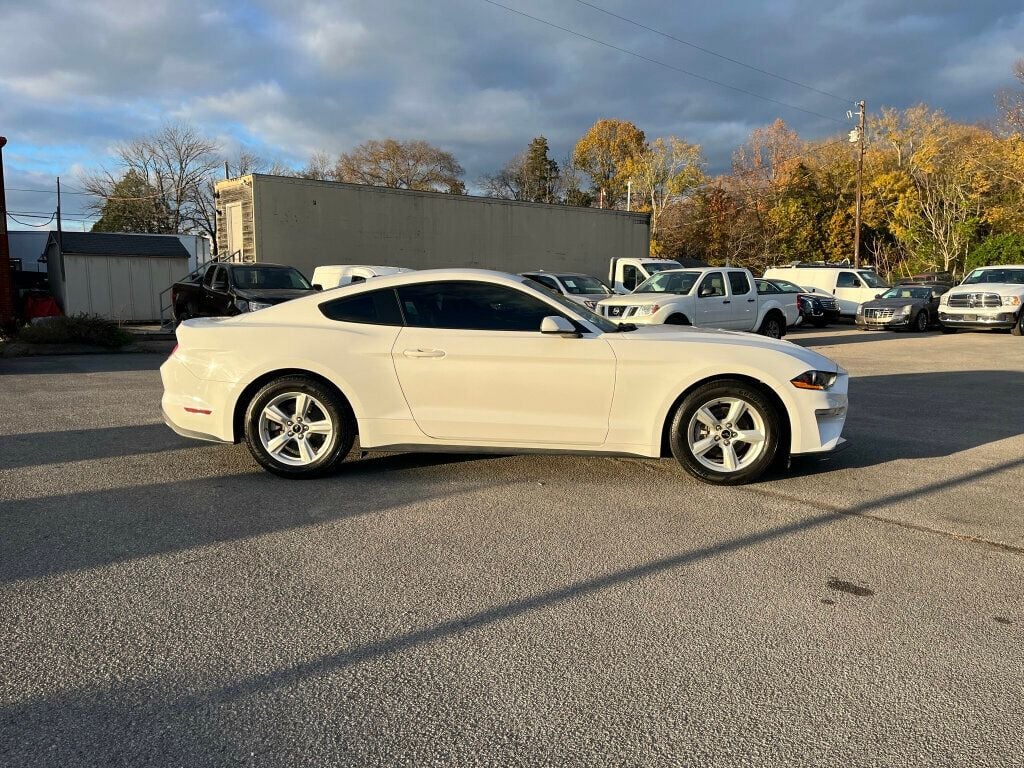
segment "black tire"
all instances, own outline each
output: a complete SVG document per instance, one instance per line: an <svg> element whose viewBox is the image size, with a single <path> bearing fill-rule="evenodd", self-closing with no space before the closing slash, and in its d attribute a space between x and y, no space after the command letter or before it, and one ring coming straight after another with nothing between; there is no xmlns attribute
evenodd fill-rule
<svg viewBox="0 0 1024 768"><path fill-rule="evenodd" d="M785 319L777 312L771 310L763 320L758 332L760 334L771 338L780 339L785 335L786 329Z"/></svg>
<svg viewBox="0 0 1024 768"><path fill-rule="evenodd" d="M691 326L691 323L685 315L678 314L674 314L665 320L665 325Z"/></svg>
<svg viewBox="0 0 1024 768"><path fill-rule="evenodd" d="M929 325L928 312L922 310L916 315L913 326L913 330L920 333L927 332Z"/></svg>
<svg viewBox="0 0 1024 768"><path fill-rule="evenodd" d="M729 379L723 379L702 385L688 395L677 407L670 426L669 441L673 456L689 474L705 482L718 485L738 485L756 481L777 459L782 432L782 415L775 403L759 389L745 382ZM726 433L722 431L713 431L695 420L698 411L706 406L718 417L723 406L714 403L723 398L733 398L745 402L748 408L757 412L764 427L764 441L759 453L747 466L731 471L716 470L701 461L692 448L688 433L690 429L708 430L702 439ZM706 452L707 461L713 464L725 463L724 449L716 445ZM740 417L739 428L746 429L755 423L749 411ZM746 448L739 457L741 462L755 446L739 442Z"/></svg>
<svg viewBox="0 0 1024 768"><path fill-rule="evenodd" d="M357 431L357 424L349 404L328 386L308 376L292 375L273 380L260 389L248 404L244 420L245 441L250 451L259 464L272 473L290 479L302 479L322 476L332 471L350 453ZM301 434L296 438L286 441L286 447L298 454L298 440L305 440L312 449L318 451L323 447L323 453L310 462L300 465L288 463L275 457L264 444L261 435L261 421L264 410L273 400L292 394L305 394L314 400L311 410L315 409L314 416L322 416L330 422L333 432L329 439L334 442L324 447L328 440L315 434ZM286 428L283 424L275 437L284 437ZM302 461L302 457L296 456L293 460ZM324 420L316 417L317 423Z"/></svg>
<svg viewBox="0 0 1024 768"><path fill-rule="evenodd" d="M1024 336L1024 309L1018 315L1016 323L1011 330L1011 333L1015 336Z"/></svg>
<svg viewBox="0 0 1024 768"><path fill-rule="evenodd" d="M952 334L956 333L958 329L941 325L940 329L943 334Z"/></svg>

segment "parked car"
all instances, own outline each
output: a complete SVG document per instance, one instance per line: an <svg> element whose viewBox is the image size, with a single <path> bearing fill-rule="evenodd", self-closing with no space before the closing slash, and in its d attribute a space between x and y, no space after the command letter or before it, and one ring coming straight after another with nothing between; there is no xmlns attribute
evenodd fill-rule
<svg viewBox="0 0 1024 768"><path fill-rule="evenodd" d="M171 289L171 306L176 324L195 317L228 316L259 310L299 297L314 293L315 289L298 270L288 266L265 263L237 263L226 262L211 264L193 279L175 283Z"/></svg>
<svg viewBox="0 0 1024 768"><path fill-rule="evenodd" d="M968 274L961 283L942 296L940 303L939 318L944 333L952 333L959 329L986 329L995 328L1010 329L1013 334L1019 336L1024 334L1024 265L1007 265L978 268Z"/></svg>
<svg viewBox="0 0 1024 768"><path fill-rule="evenodd" d="M794 296L796 311L796 317L792 319L787 312L787 320L790 326L796 325L802 321L807 322L817 327L823 327L838 320L839 316L838 304L832 296L819 293L812 289L806 289L787 280L758 278L756 282L759 295L764 296L773 296L777 294L789 294Z"/></svg>
<svg viewBox="0 0 1024 768"><path fill-rule="evenodd" d="M922 333L938 323L938 312L940 297L949 290L949 286L935 283L923 283L921 284L900 284L880 294L877 299L862 304L855 318L856 325L862 329L870 329L910 330Z"/></svg>
<svg viewBox="0 0 1024 768"><path fill-rule="evenodd" d="M601 301L598 306L601 315L612 320L645 325L668 324L757 332L776 339L784 336L790 319L796 322L796 302L781 294L776 297L758 295L753 277L749 270L738 268L707 267L699 269L678 269L659 272L640 285L632 294L612 297Z"/></svg>
<svg viewBox="0 0 1024 768"><path fill-rule="evenodd" d="M337 293L312 295L250 315L186 321L177 328L178 346L161 368L164 419L179 435L229 443L245 440L257 461L272 473L291 478L315 476L333 469L350 450L357 433L361 449L496 452L571 452L660 457L665 443L684 469L708 483L735 484L754 481L776 461L798 454L820 454L840 448L847 407L848 374L827 357L798 345L744 334L615 323L523 277L481 270L451 269L414 272L379 278Z"/></svg>
<svg viewBox="0 0 1024 768"><path fill-rule="evenodd" d="M557 293L581 304L592 310L596 310L597 302L615 294L602 280L583 274L555 273L545 271L523 272L522 276L532 279L549 289Z"/></svg>
<svg viewBox="0 0 1024 768"><path fill-rule="evenodd" d="M396 274L412 270L401 267L358 265L326 265L315 267L311 281L313 287L325 290L365 281L374 277Z"/></svg>
<svg viewBox="0 0 1024 768"><path fill-rule="evenodd" d="M805 287L814 288L834 296L838 304L841 316L854 319L861 303L874 299L881 291L890 287L874 270L841 265L797 263L792 265L768 268L763 275L767 279L785 279Z"/></svg>

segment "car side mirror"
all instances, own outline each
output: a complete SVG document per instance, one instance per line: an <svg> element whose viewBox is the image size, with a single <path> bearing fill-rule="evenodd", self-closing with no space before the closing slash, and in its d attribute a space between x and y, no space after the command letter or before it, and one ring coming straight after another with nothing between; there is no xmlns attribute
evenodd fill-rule
<svg viewBox="0 0 1024 768"><path fill-rule="evenodd" d="M875 299L879 299L881 298L881 294L876 294L875 297Z"/></svg>
<svg viewBox="0 0 1024 768"><path fill-rule="evenodd" d="M312 283L312 288L316 291L321 291L323 290L323 286L321 284L317 283Z"/></svg>
<svg viewBox="0 0 1024 768"><path fill-rule="evenodd" d="M560 316L548 316L543 318L540 328L541 334L550 334L555 335L579 337L580 334L569 320Z"/></svg>

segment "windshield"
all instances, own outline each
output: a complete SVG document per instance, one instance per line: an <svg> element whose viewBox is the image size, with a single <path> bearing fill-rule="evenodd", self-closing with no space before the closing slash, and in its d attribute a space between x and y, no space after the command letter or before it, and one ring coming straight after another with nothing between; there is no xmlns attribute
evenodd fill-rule
<svg viewBox="0 0 1024 768"><path fill-rule="evenodd" d="M689 293L702 273L696 272L673 271L653 275L635 289L633 293L668 293L684 295Z"/></svg>
<svg viewBox="0 0 1024 768"><path fill-rule="evenodd" d="M771 282L781 291L785 293L805 293L806 291L796 284L786 280L774 279Z"/></svg>
<svg viewBox="0 0 1024 768"><path fill-rule="evenodd" d="M231 269L233 283L237 288L246 289L304 289L311 290L311 286L302 274L292 267L266 266L248 266L246 267L235 267Z"/></svg>
<svg viewBox="0 0 1024 768"><path fill-rule="evenodd" d="M932 290L926 287L912 287L902 286L892 288L882 294L880 298L885 299L930 299Z"/></svg>
<svg viewBox="0 0 1024 768"><path fill-rule="evenodd" d="M889 287L888 283L881 279L875 272L868 270L860 270L857 274L862 278L868 287L873 288L885 288Z"/></svg>
<svg viewBox="0 0 1024 768"><path fill-rule="evenodd" d="M976 269L965 278L962 284L966 285L984 283L990 283L1013 284L1024 285L1024 269L1019 269L989 268L987 269Z"/></svg>
<svg viewBox="0 0 1024 768"><path fill-rule="evenodd" d="M613 333L621 330L617 324L590 310L581 304L552 291L540 283L527 277L522 283L532 288L539 291L548 299L554 301L574 315L583 318L604 332Z"/></svg>
<svg viewBox="0 0 1024 768"><path fill-rule="evenodd" d="M597 279L586 275L557 275L558 279L563 283L567 292L572 295L599 295L608 296L612 293L604 283Z"/></svg>
<svg viewBox="0 0 1024 768"><path fill-rule="evenodd" d="M678 269L682 266L678 262L671 260L662 260L660 261L646 261L642 263L643 268L651 275L662 271L674 269Z"/></svg>

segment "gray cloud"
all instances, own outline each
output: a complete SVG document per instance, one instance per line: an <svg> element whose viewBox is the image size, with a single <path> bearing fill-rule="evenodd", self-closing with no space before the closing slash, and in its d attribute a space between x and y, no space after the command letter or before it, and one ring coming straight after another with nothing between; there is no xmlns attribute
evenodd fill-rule
<svg viewBox="0 0 1024 768"><path fill-rule="evenodd" d="M703 144L713 170L726 168L732 148L754 128L780 116L808 138L846 131L844 104L711 57L566 0L501 0L507 5L676 66L841 120L840 124L735 93L588 42L477 0L356 0L340 3L297 0L217 5L196 0L96 0L80 4L51 0L37 3L0 2L5 32L0 54L0 124L25 161L24 173L70 172L69 164L93 165L103 160L114 143L172 118L190 119L229 144L246 144L269 156L300 164L315 149L337 152L373 137L424 138L454 151L466 167L469 181L497 167L538 133L546 135L559 159L597 117L632 119L651 136L675 134ZM815 0L679 2L660 0L593 0L596 4L670 33L847 98L867 98L870 108L928 103L966 121L992 118L992 93L1011 83L1010 63L1024 54L1024 13L1018 1L852 0L828 4Z"/></svg>

